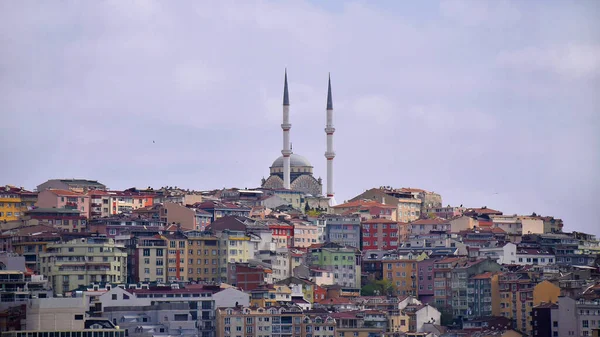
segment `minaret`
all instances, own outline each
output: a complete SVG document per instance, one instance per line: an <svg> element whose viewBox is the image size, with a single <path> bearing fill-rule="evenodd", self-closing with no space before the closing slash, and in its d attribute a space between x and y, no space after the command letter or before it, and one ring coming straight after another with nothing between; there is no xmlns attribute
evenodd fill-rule
<svg viewBox="0 0 600 337"><path fill-rule="evenodd" d="M335 156L335 152L333 150L333 136L335 129L333 126L333 108L331 88L331 82L329 74L328 91L327 99L326 118L326 126L325 130L327 137L327 149L325 153L325 157L327 158L327 197L332 198L334 197L333 184L333 160Z"/></svg>
<svg viewBox="0 0 600 337"><path fill-rule="evenodd" d="M281 152L283 156L283 165L284 189L290 189L290 156L292 153L290 146L289 133L290 128L291 130L291 125L289 122L289 99L287 77L287 68L285 71L284 85L283 104L283 122L281 125L283 132L283 149Z"/></svg>

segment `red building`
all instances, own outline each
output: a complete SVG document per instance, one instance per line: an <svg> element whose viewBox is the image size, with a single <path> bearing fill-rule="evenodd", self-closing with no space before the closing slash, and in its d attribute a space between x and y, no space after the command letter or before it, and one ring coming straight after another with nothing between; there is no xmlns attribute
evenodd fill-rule
<svg viewBox="0 0 600 337"><path fill-rule="evenodd" d="M380 219L373 219L364 221L361 223L362 239L362 250L371 250L382 249L386 250L391 249L396 249L398 246L398 222L391 220L378 218Z"/></svg>
<svg viewBox="0 0 600 337"><path fill-rule="evenodd" d="M87 218L82 215L80 211L76 209L54 208L35 208L35 209L24 212L26 219L34 219L40 221L40 223L47 224L55 228L61 229L70 232L85 232L87 227Z"/></svg>
<svg viewBox="0 0 600 337"><path fill-rule="evenodd" d="M291 225L285 223L281 223L270 223L269 226L272 232L272 237L277 247L292 247L294 240L294 227Z"/></svg>
<svg viewBox="0 0 600 337"><path fill-rule="evenodd" d="M260 265L253 266L248 263L235 263L233 264L229 264L229 271L228 280L232 280L231 284L236 286L243 291L252 291L262 285L266 284L265 280L268 274L272 273L273 271Z"/></svg>

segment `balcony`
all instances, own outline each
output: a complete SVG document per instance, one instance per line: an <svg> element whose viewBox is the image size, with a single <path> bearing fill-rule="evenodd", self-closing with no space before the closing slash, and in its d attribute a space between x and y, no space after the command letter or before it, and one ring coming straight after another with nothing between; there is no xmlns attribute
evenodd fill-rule
<svg viewBox="0 0 600 337"><path fill-rule="evenodd" d="M99 203L91 203L91 207L100 207L103 206Z"/></svg>

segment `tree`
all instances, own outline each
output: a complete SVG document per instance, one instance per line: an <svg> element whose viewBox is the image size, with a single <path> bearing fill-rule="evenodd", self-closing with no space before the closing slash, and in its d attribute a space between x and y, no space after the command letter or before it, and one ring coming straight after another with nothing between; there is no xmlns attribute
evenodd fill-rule
<svg viewBox="0 0 600 337"><path fill-rule="evenodd" d="M361 296L392 296L396 295L397 291L396 287L391 281L387 280L376 280L364 286L361 290Z"/></svg>

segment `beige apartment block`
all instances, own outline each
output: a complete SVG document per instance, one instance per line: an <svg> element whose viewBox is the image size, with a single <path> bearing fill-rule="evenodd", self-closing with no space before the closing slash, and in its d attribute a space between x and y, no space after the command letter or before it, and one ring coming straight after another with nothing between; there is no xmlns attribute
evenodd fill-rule
<svg viewBox="0 0 600 337"><path fill-rule="evenodd" d="M63 242L51 243L46 246L46 251L40 254L42 274L47 275L55 294L63 294L84 285L88 285L95 282L107 282L118 283L126 281L127 269L127 253L123 245L115 244L114 240L103 237L87 237Z"/></svg>
<svg viewBox="0 0 600 337"><path fill-rule="evenodd" d="M137 270L134 270L134 278L136 282L153 282L164 283L166 275L165 270L167 268L166 257L168 243L166 239L162 238L159 234L153 237L143 238L138 239L136 245L138 262L135 265Z"/></svg>
<svg viewBox="0 0 600 337"><path fill-rule="evenodd" d="M221 278L220 270L221 266L220 260L221 256L220 240L215 236L206 234L205 232L195 230L186 232L188 240L188 262L187 266L188 270L187 275L187 280L202 281L219 282Z"/></svg>

